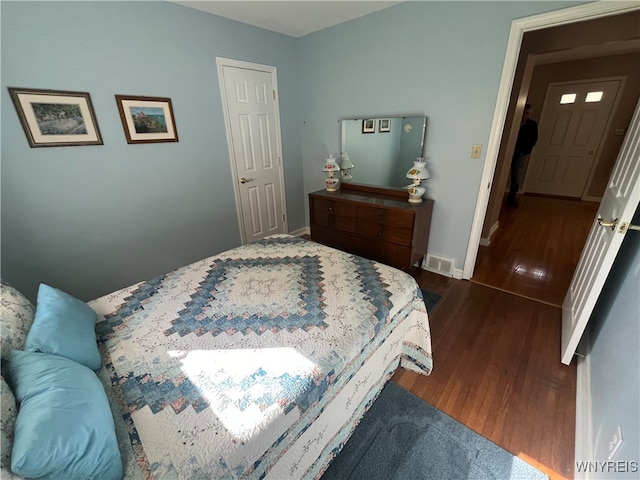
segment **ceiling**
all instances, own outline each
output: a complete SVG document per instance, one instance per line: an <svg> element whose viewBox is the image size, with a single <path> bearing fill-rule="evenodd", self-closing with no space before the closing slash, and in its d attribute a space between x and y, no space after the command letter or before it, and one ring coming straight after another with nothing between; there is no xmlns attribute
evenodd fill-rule
<svg viewBox="0 0 640 480"><path fill-rule="evenodd" d="M344 0L340 1L320 0L275 1L265 0L259 1L243 0L221 1L207 0L191 1L179 1L169 0L174 3L248 24L293 37L300 37L316 31L370 14L397 4L403 1L372 1L362 0L354 1Z"/></svg>

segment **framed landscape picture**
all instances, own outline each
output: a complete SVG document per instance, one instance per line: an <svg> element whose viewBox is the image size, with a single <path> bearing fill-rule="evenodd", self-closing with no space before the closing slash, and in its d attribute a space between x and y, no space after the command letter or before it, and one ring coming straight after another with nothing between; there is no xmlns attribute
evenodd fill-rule
<svg viewBox="0 0 640 480"><path fill-rule="evenodd" d="M137 96L115 95L126 138L128 144L167 142L178 142L178 136L170 98Z"/></svg>
<svg viewBox="0 0 640 480"><path fill-rule="evenodd" d="M89 93L85 92L59 91L8 87L9 92L28 140L30 147L76 146L85 145L102 145L103 143L95 116Z"/></svg>

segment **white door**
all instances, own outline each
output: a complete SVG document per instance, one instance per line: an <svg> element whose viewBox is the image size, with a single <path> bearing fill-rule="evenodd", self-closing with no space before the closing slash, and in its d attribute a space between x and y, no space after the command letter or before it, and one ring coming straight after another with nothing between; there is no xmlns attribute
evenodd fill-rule
<svg viewBox="0 0 640 480"><path fill-rule="evenodd" d="M562 332L561 361L566 364L570 363L622 242L640 199L640 103L639 101L602 201L588 237L562 307Z"/></svg>
<svg viewBox="0 0 640 480"><path fill-rule="evenodd" d="M250 243L269 235L287 232L283 186L284 180L281 157L281 145L275 67L253 64L227 59L217 58L218 66L232 168L233 178L235 183L236 201L243 243Z"/></svg>
<svg viewBox="0 0 640 480"><path fill-rule="evenodd" d="M539 140L531 155L524 185L524 191L534 193L572 197L582 196L613 108L621 80L567 84L551 84L547 92L539 124Z"/></svg>

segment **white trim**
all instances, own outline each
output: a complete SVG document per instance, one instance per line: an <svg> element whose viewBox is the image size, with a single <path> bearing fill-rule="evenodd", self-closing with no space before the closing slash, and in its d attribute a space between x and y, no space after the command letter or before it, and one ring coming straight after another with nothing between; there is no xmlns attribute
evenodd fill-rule
<svg viewBox="0 0 640 480"><path fill-rule="evenodd" d="M491 244L490 237L488 238L481 237L479 243L480 246L488 246Z"/></svg>
<svg viewBox="0 0 640 480"><path fill-rule="evenodd" d="M524 33L531 31L619 14L640 9L640 5L636 2L619 2L599 1L515 20L512 22L498 93L484 164L475 211L466 254L463 273L463 278L470 279L473 275L483 224L485 218L499 151L500 142L505 126L507 112L522 40Z"/></svg>
<svg viewBox="0 0 640 480"><path fill-rule="evenodd" d="M490 240L494 233L498 230L499 226L499 221L496 221L491 227L487 238L481 238L480 241L480 245L487 246L491 245L491 240Z"/></svg>
<svg viewBox="0 0 640 480"><path fill-rule="evenodd" d="M227 141L237 215L242 245L246 243L246 234L244 230L244 224L242 216L242 206L239 188L238 187L239 181L237 177L236 166L234 161L233 144L229 119L230 114L226 94L226 90L224 80L223 67L227 66L231 67L264 72L271 74L276 101L274 102L276 143L277 153L279 160L278 165L279 177L282 188L281 195L281 199L283 215L283 228L284 232L288 232L288 218L286 206L286 192L284 174L284 165L279 107L279 93L277 81L277 69L275 66L260 64L244 61L222 57L216 57L217 68L223 111L225 122L225 130Z"/></svg>
<svg viewBox="0 0 640 480"><path fill-rule="evenodd" d="M462 279L463 277L463 270L461 269L454 268L453 273L453 278L458 279Z"/></svg>
<svg viewBox="0 0 640 480"><path fill-rule="evenodd" d="M296 236L310 235L310 227L305 226L293 231L289 232L289 235Z"/></svg>
<svg viewBox="0 0 640 480"><path fill-rule="evenodd" d="M492 226L489 233L489 237L490 239L497 230L498 230L499 226L499 221L496 221Z"/></svg>
<svg viewBox="0 0 640 480"><path fill-rule="evenodd" d="M591 389L590 355L587 355L583 358L578 357L577 365L576 406L575 452L574 450L575 462L587 461L594 461L593 452L593 435L591 410L592 412ZM576 479L584 479L591 478L588 471L578 472L574 464L574 474ZM589 342L589 334L586 330L585 335L587 342Z"/></svg>

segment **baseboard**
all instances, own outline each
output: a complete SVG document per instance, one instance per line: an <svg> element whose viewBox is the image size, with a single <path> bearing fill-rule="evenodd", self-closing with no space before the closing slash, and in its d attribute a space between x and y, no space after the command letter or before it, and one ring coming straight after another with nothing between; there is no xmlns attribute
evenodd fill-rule
<svg viewBox="0 0 640 480"><path fill-rule="evenodd" d="M453 278L458 279L462 279L463 277L463 270L461 269L454 268L453 273Z"/></svg>
<svg viewBox="0 0 640 480"><path fill-rule="evenodd" d="M592 477L588 469L583 469L587 471L578 471L576 465L580 462L594 462L593 451L592 420L591 414L592 410L591 397L590 366L590 355L583 357L578 357L577 366L576 409L575 450L574 479L586 480Z"/></svg>
<svg viewBox="0 0 640 480"><path fill-rule="evenodd" d="M490 239L497 230L498 230L499 226L499 221L496 221L492 226L489 233L489 237Z"/></svg>
<svg viewBox="0 0 640 480"><path fill-rule="evenodd" d="M499 227L499 221L496 221L492 226L490 230L489 234L487 238L482 238L481 236L480 242L479 242L481 246L489 246L491 242L491 240L490 240L492 236Z"/></svg>
<svg viewBox="0 0 640 480"><path fill-rule="evenodd" d="M310 227L306 226L293 231L289 232L289 235L296 236L310 235Z"/></svg>

